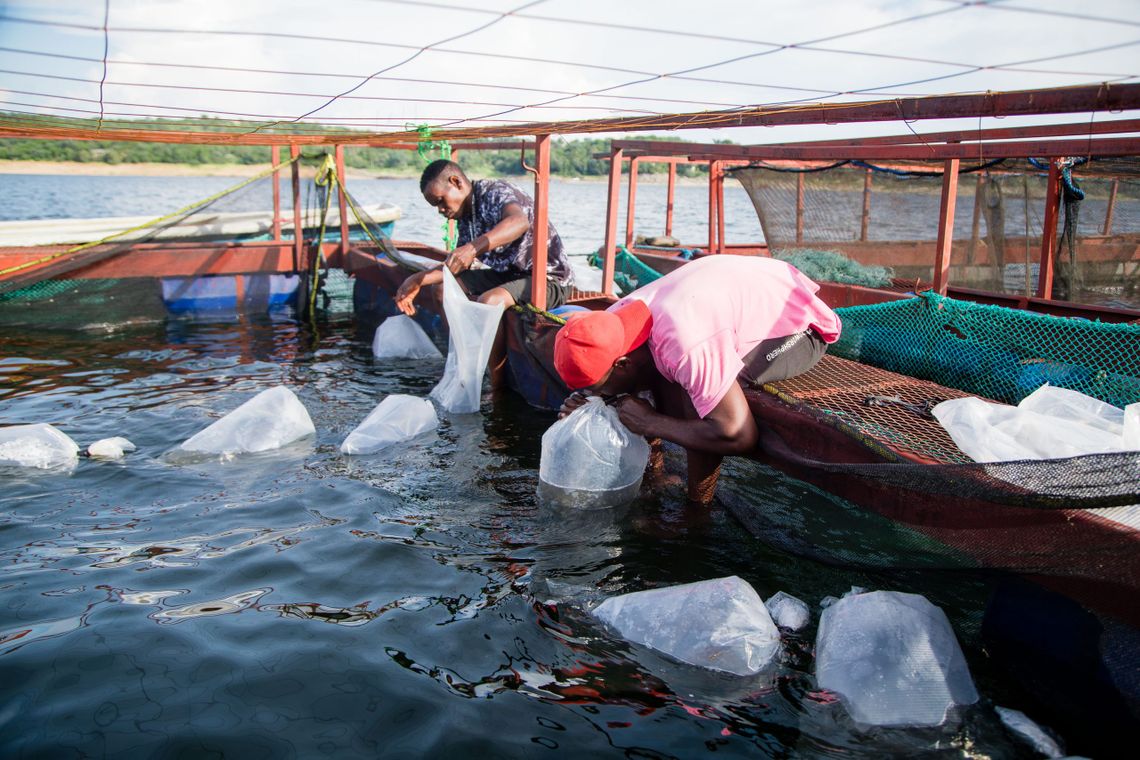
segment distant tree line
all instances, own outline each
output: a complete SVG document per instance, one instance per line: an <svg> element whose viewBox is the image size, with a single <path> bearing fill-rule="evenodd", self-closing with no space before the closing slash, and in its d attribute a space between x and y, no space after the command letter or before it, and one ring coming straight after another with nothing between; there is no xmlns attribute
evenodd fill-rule
<svg viewBox="0 0 1140 760"><path fill-rule="evenodd" d="M21 139L0 138L0 160L127 164L137 163L206 164L267 164L271 158L269 148L260 146L181 144L139 142ZM555 138L551 150L551 172L560 176L597 176L608 174L608 162L593 155L609 153L609 140L588 138L570 140ZM348 167L374 171L413 174L423 167L424 161L416 151L351 146L346 149L345 160ZM467 171L478 176L521 175L525 173L520 160L520 152L515 150L464 150L456 157ZM682 176L704 175L708 170L703 165L680 165L677 172ZM644 163L639 165L639 174L665 173L668 169L664 163ZM315 160L331 149L306 147L303 151L304 161ZM220 121L212 131L222 131L226 123ZM437 149L429 158L439 158ZM208 129L196 124L195 130Z"/></svg>

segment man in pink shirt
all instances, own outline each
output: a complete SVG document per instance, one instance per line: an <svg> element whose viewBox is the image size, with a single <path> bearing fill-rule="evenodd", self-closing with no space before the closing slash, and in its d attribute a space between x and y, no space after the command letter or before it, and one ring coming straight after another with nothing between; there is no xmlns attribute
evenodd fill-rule
<svg viewBox="0 0 1140 760"><path fill-rule="evenodd" d="M561 410L564 415L583 403L587 394L610 396L652 391L655 406L631 395L616 402L621 420L634 433L675 442L688 450L688 499L704 504L712 500L723 455L748 453L757 445L758 431L743 393L742 385L758 385L798 375L811 368L840 334L840 318L815 295L819 287L789 264L771 258L718 255L701 258L643 287L603 311L577 313L557 333L554 355L555 367L569 388L582 391L569 397Z"/></svg>

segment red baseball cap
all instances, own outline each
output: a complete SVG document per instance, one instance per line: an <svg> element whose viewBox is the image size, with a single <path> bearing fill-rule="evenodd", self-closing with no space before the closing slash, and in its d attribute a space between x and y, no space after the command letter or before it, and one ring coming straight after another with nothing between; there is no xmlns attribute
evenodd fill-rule
<svg viewBox="0 0 1140 760"><path fill-rule="evenodd" d="M641 300L629 299L611 310L574 313L557 333L554 348L554 366L564 382L573 390L594 385L608 373L616 360L642 345L649 337L652 321L648 307Z"/></svg>

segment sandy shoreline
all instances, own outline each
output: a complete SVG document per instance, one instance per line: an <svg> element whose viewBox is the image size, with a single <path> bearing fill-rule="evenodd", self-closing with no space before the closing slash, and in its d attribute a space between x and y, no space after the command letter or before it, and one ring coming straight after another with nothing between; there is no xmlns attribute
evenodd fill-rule
<svg viewBox="0 0 1140 760"><path fill-rule="evenodd" d="M230 177L252 177L268 169L268 164L201 164L135 163L109 164L97 162L65 162L0 160L0 174L96 176L144 176L185 177L207 176ZM377 171L347 167L347 179L418 179L419 172ZM606 176L564 177L555 175L554 181L602 183L608 181ZM641 174L638 178L639 183L664 184L668 175L663 174ZM678 185L707 184L705 177L677 177ZM530 184L530 177L511 176L504 178L520 186ZM313 167L302 167L301 176L308 178L314 177ZM288 170L284 170L283 175L288 177Z"/></svg>

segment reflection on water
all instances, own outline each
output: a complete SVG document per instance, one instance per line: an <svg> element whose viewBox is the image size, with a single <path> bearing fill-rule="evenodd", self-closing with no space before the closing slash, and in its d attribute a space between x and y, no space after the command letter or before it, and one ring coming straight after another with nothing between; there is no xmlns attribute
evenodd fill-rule
<svg viewBox="0 0 1140 760"><path fill-rule="evenodd" d="M780 662L759 677L747 680L685 666L611 636L587 611L605 595L732 574L748 579L765 598L781 588L810 602L857 585L896 588L897 579L825 567L764 547L721 509L693 512L674 481L648 485L639 500L621 509L581 512L542 508L535 501L540 434L554 419L512 397L486 400L483 415L443 415L438 433L402 449L351 459L337 451L345 435L388 393L428 394L439 365L379 364L348 321L323 325L318 338L284 316L223 322L177 322L102 334L1 334L0 423L50 421L81 443L123 434L140 447L121 463L82 460L73 474L5 480L0 519L0 756L151 754L462 756L532 757L547 748L603 756L907 755L1016 757L1019 752L984 703L958 729L861 733L811 677L814 629L786 637ZM277 383L294 389L317 424L317 437L300 449L187 465L170 463L165 454L226 411ZM977 593L957 593L948 585L926 588L960 625L978 614ZM790 514L816 508L811 495L768 480L756 487ZM966 642L982 691L1011 693L989 674L975 642Z"/></svg>

